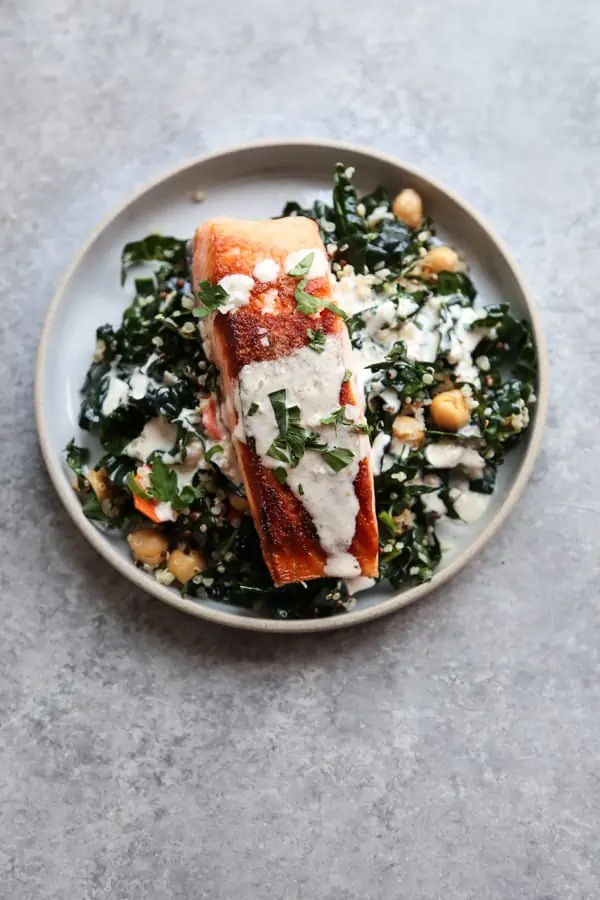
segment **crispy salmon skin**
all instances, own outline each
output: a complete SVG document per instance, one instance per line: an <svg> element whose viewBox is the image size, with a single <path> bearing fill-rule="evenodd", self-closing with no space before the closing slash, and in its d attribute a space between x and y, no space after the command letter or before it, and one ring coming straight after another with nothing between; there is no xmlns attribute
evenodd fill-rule
<svg viewBox="0 0 600 900"><path fill-rule="evenodd" d="M352 352L347 329L335 306L329 262L316 223L302 216L264 221L213 220L204 223L195 233L192 250L192 275L196 292L206 282L223 287L227 297L220 310L201 319L206 349L220 373L223 416L232 437L253 519L261 540L263 556L276 585L327 577L377 576L378 566L378 534L368 439L365 433L363 404L352 376Z"/></svg>

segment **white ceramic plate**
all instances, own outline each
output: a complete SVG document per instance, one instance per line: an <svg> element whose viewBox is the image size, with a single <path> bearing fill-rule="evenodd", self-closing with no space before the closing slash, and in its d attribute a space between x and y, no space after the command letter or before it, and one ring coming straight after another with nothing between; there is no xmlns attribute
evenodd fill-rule
<svg viewBox="0 0 600 900"><path fill-rule="evenodd" d="M38 355L36 378L36 415L41 446L50 476L64 504L79 529L108 562L138 586L166 602L196 616L239 628L280 632L321 631L347 626L378 617L419 599L451 577L481 549L505 519L524 487L538 450L547 404L547 359L536 308L504 246L477 214L450 191L399 160L356 146L330 142L288 141L252 144L205 156L165 174L126 202L99 226L78 254L57 289L46 318ZM153 577L134 567L124 540L104 535L83 515L63 459L63 449L73 435L78 443L82 436L77 425L80 388L94 348L96 327L105 322L118 323L131 295L119 287L119 260L123 244L155 231L184 237L192 234L201 220L222 215L245 218L267 218L278 214L288 199L311 202L317 197L330 198L333 168L337 160L356 167L358 188L366 192L381 182L393 196L402 187L413 187L422 195L426 212L435 219L439 234L466 255L482 303L509 302L515 313L531 321L539 360L538 400L527 436L502 467L493 499L484 517L471 526L454 525L453 549L446 554L432 582L394 593L379 586L360 596L353 612L318 620L283 621L259 618L242 609L209 601L182 599L177 590L159 585ZM207 197L202 206L192 202L192 195L200 189Z"/></svg>

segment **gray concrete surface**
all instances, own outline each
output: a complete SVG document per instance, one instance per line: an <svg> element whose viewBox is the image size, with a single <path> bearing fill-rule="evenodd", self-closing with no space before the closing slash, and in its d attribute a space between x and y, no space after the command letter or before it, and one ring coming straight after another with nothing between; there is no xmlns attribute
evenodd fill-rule
<svg viewBox="0 0 600 900"><path fill-rule="evenodd" d="M412 4L380 0L173 2L124 3L118 0L4 0L0 5L0 540L2 547L0 645L0 897L18 900L211 900L285 898L469 900L594 900L600 896L599 780L600 702L598 387L600 246L599 5L591 0L427 0ZM399 154L454 186L492 221L511 247L539 300L551 348L553 400L544 451L522 502L493 545L447 588L416 608L353 632L286 640L228 632L193 621L138 593L105 567L67 519L48 481L38 451L32 409L33 362L45 307L63 269L91 226L126 194L165 167L200 151L247 139L298 135L348 138Z"/></svg>

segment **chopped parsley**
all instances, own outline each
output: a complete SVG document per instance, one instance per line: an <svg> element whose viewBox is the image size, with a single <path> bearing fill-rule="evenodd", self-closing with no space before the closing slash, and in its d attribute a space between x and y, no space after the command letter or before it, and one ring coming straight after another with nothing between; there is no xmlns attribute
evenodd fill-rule
<svg viewBox="0 0 600 900"><path fill-rule="evenodd" d="M307 434L300 425L300 410L298 406L286 407L286 389L281 389L268 395L274 412L278 430L278 437L273 441L266 454L276 460L295 467L304 454L307 442Z"/></svg>
<svg viewBox="0 0 600 900"><path fill-rule="evenodd" d="M208 281L201 281L198 286L197 296L202 306L194 308L193 315L198 318L204 318L216 311L226 302L229 296L223 287L219 284L213 285Z"/></svg>
<svg viewBox="0 0 600 900"><path fill-rule="evenodd" d="M308 346L316 352L321 353L325 350L326 340L325 332L319 329L317 330L313 330L309 328L306 333L309 341Z"/></svg>
<svg viewBox="0 0 600 900"><path fill-rule="evenodd" d="M153 496L144 489L136 478L134 472L129 472L126 481L127 485L133 494L144 500L152 500Z"/></svg>
<svg viewBox="0 0 600 900"><path fill-rule="evenodd" d="M205 456L204 457L207 462L210 462L217 454L225 452L223 446L219 444L214 444L209 450L205 452Z"/></svg>
<svg viewBox="0 0 600 900"><path fill-rule="evenodd" d="M307 281L303 278L296 287L294 294L298 310L305 315L313 315L323 308L327 309L334 314L344 320L348 318L347 314L336 304L330 301L324 300L305 291Z"/></svg>
<svg viewBox="0 0 600 900"><path fill-rule="evenodd" d="M287 274L293 277L303 277L308 274L315 257L314 251L311 251L290 270Z"/></svg>
<svg viewBox="0 0 600 900"><path fill-rule="evenodd" d="M283 467L277 467L273 469L273 473L275 477L280 484L285 484L287 480L287 470Z"/></svg>
<svg viewBox="0 0 600 900"><path fill-rule="evenodd" d="M363 433L368 433L370 427L365 423L359 423L347 417L345 407L340 407L329 415L321 419L321 424L326 425L342 425Z"/></svg>
<svg viewBox="0 0 600 900"><path fill-rule="evenodd" d="M351 450L345 448L335 447L334 448L328 449L323 453L323 458L333 471L337 473L347 466L353 460L355 455Z"/></svg>
<svg viewBox="0 0 600 900"><path fill-rule="evenodd" d="M305 288L307 283L306 279L302 279L296 286L294 294L298 310L305 315L315 315L323 305L319 298L305 291Z"/></svg>

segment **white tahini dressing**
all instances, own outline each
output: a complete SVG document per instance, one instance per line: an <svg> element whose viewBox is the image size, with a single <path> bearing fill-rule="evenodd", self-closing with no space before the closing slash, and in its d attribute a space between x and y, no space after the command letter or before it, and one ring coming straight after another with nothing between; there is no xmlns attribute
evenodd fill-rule
<svg viewBox="0 0 600 900"><path fill-rule="evenodd" d="M144 462L155 452L169 452L173 447L176 441L178 431L177 426L169 423L164 417L160 416L147 421L140 435L128 443L123 451L126 455Z"/></svg>
<svg viewBox="0 0 600 900"><path fill-rule="evenodd" d="M360 576L350 579L346 579L346 584L350 596L353 596L358 593L367 590L376 584L376 579L364 576Z"/></svg>
<svg viewBox="0 0 600 900"><path fill-rule="evenodd" d="M154 508L154 513L160 522L175 521L177 517L177 514L170 503L164 502L158 502Z"/></svg>
<svg viewBox="0 0 600 900"><path fill-rule="evenodd" d="M142 370L135 370L131 376L129 381L130 393L131 398L136 400L143 399L146 395L151 380Z"/></svg>
<svg viewBox="0 0 600 900"><path fill-rule="evenodd" d="M109 379L109 386L102 405L102 414L105 416L112 414L118 407L125 404L129 396L129 386L127 382L112 374Z"/></svg>
<svg viewBox="0 0 600 900"><path fill-rule="evenodd" d="M307 273L304 277L309 280L315 278L324 277L329 275L329 260L320 248L307 248L294 251L285 258L284 269L287 275L310 254L314 255L309 269Z"/></svg>
<svg viewBox="0 0 600 900"><path fill-rule="evenodd" d="M429 445L425 451L425 457L432 467L444 469L460 466L476 477L485 466L485 461L477 451L471 448L461 446L459 443L448 440L441 440Z"/></svg>
<svg viewBox="0 0 600 900"><path fill-rule="evenodd" d="M380 432L375 438L372 445L371 452L371 465L374 475L381 475L383 459L385 451L391 440L391 436L382 432Z"/></svg>
<svg viewBox="0 0 600 900"><path fill-rule="evenodd" d="M466 490L453 500L454 508L461 520L467 524L470 524L480 518L487 508L491 496L469 490Z"/></svg>
<svg viewBox="0 0 600 900"><path fill-rule="evenodd" d="M276 281L280 272L280 266L276 261L270 258L266 258L256 264L253 270L254 279L259 282L268 284Z"/></svg>
<svg viewBox="0 0 600 900"><path fill-rule="evenodd" d="M253 439L262 464L270 468L281 467L282 463L266 455L279 432L269 394L285 388L287 407L297 405L300 410L300 423L304 429L317 432L320 440L329 446L346 448L355 453L352 461L337 473L323 460L322 454L308 450L295 468L287 467L287 483L294 494L306 508L313 521L322 547L328 557L325 572L331 577L350 578L360 575L360 564L348 551L354 536L359 505L354 486L360 462L370 451L367 437L345 426L320 425L320 420L339 408L340 389L346 368L343 343L338 335L327 335L323 353L316 353L308 346L286 357L249 364L241 370L239 378L240 403L246 437ZM347 407L347 412L362 420L362 410ZM249 417L248 412L253 403L259 408Z"/></svg>

